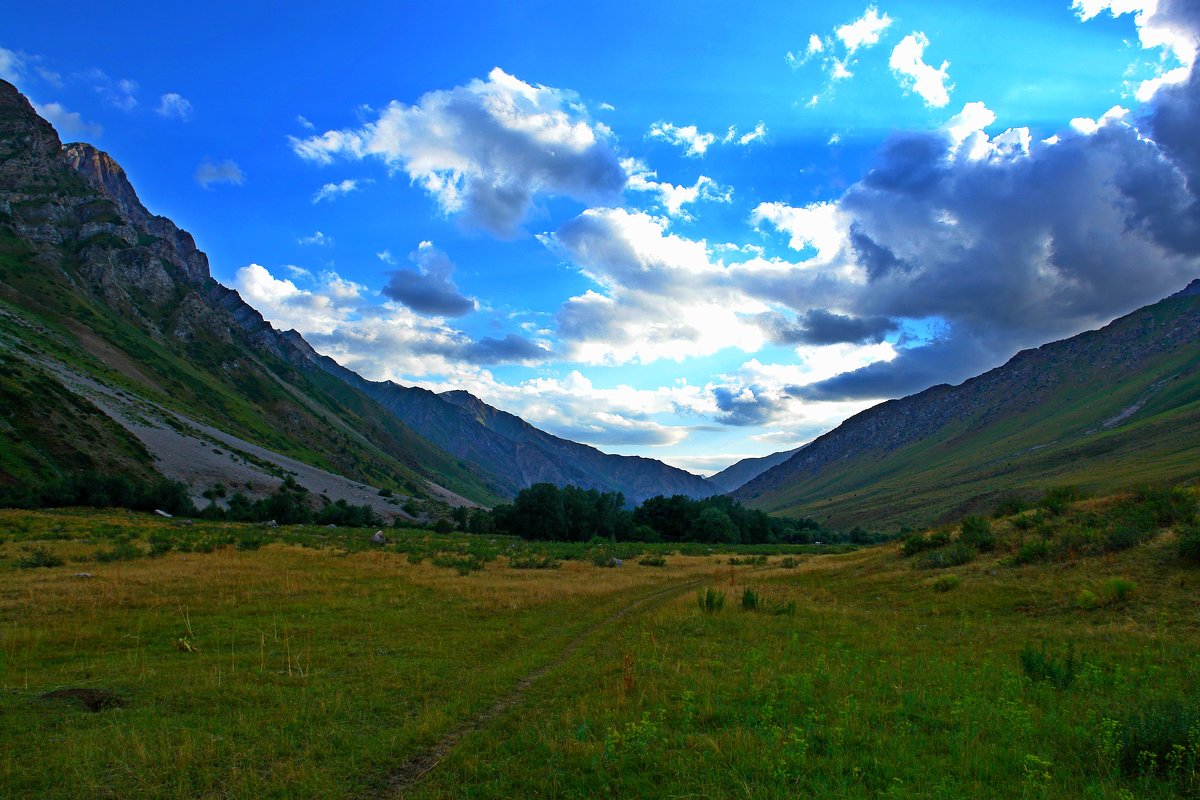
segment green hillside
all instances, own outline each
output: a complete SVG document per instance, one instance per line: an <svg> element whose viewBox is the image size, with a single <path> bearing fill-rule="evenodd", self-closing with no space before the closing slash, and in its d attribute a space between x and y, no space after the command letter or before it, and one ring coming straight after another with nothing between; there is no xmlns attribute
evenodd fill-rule
<svg viewBox="0 0 1200 800"><path fill-rule="evenodd" d="M1200 297L1188 290L1117 320L1105 328L1018 354L1009 363L956 387L938 386L913 396L882 404L855 416L734 494L755 507L779 514L812 516L836 526L863 525L877 529L927 524L987 507L1007 493L1032 495L1044 487L1077 484L1097 490L1109 490L1147 482L1192 480L1200 476Z"/></svg>

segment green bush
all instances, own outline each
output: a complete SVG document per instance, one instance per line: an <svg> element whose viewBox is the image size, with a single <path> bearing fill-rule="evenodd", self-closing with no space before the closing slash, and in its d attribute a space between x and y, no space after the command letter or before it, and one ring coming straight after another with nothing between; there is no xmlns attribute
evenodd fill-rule
<svg viewBox="0 0 1200 800"><path fill-rule="evenodd" d="M1109 750L1108 755L1114 758L1121 772L1129 777L1143 777L1156 776L1174 780L1190 791L1184 793L1192 797L1194 777L1200 766L1200 709L1193 698L1180 698L1175 700L1160 699L1146 704L1138 704L1133 712L1117 720L1108 720L1106 741L1100 743L1102 750Z"/></svg>
<svg viewBox="0 0 1200 800"><path fill-rule="evenodd" d="M37 546L21 557L17 563L20 568L48 568L60 566L64 563L62 559L52 553L43 546Z"/></svg>
<svg viewBox="0 0 1200 800"><path fill-rule="evenodd" d="M1063 486L1048 489L1038 503L1039 506L1054 515L1062 515L1071 503L1084 499L1086 495L1078 486Z"/></svg>
<svg viewBox="0 0 1200 800"><path fill-rule="evenodd" d="M1135 491L1131 501L1144 509L1152 519L1155 527L1164 528L1180 525L1187 525L1195 522L1200 504L1195 493L1181 487L1142 487Z"/></svg>
<svg viewBox="0 0 1200 800"><path fill-rule="evenodd" d="M797 567L800 563L799 559L789 556L782 558L779 564L779 566L786 569L792 569Z"/></svg>
<svg viewBox="0 0 1200 800"><path fill-rule="evenodd" d="M958 587L961 583L961 577L951 574L943 574L933 581L931 585L934 591L942 593L950 591Z"/></svg>
<svg viewBox="0 0 1200 800"><path fill-rule="evenodd" d="M975 552L973 548L963 543L959 542L927 553L920 559L920 567L928 569L938 569L961 565L969 562L975 558Z"/></svg>
<svg viewBox="0 0 1200 800"><path fill-rule="evenodd" d="M995 539L989 522L986 518L978 516L968 516L962 522L960 536L962 542L981 552L989 552L995 548Z"/></svg>
<svg viewBox="0 0 1200 800"><path fill-rule="evenodd" d="M697 594L697 601L699 609L703 612L708 613L714 613L723 609L725 600L725 593L710 587L709 587Z"/></svg>
<svg viewBox="0 0 1200 800"><path fill-rule="evenodd" d="M548 555L531 553L523 556L516 556L510 557L508 564L511 568L518 569L557 569L561 567L561 563Z"/></svg>
<svg viewBox="0 0 1200 800"><path fill-rule="evenodd" d="M927 534L917 533L911 535L904 539L901 545L901 552L904 557L910 557L926 551L933 550L947 545L950 541L949 534L943 530Z"/></svg>
<svg viewBox="0 0 1200 800"><path fill-rule="evenodd" d="M95 555L96 560L105 563L119 561L124 561L135 560L144 556L145 554L139 547L129 542L120 542L115 544L111 550L97 552Z"/></svg>
<svg viewBox="0 0 1200 800"><path fill-rule="evenodd" d="M1021 495L1012 494L1004 496L1000 499L993 512L993 518L997 519L1014 515L1023 512L1029 508L1028 502Z"/></svg>
<svg viewBox="0 0 1200 800"><path fill-rule="evenodd" d="M740 603L743 611L757 611L760 606L760 599L757 593L747 587L742 594Z"/></svg>
<svg viewBox="0 0 1200 800"><path fill-rule="evenodd" d="M1033 563L1045 560L1048 556L1050 551L1049 545L1044 538L1027 539L1010 558L1007 563L1015 566Z"/></svg>
<svg viewBox="0 0 1200 800"><path fill-rule="evenodd" d="M1063 657L1057 658L1047 652L1044 641L1039 651L1027 644L1021 651L1019 658L1023 673L1033 682L1046 682L1058 689L1068 689L1074 682L1078 668L1073 646L1069 644Z"/></svg>
<svg viewBox="0 0 1200 800"><path fill-rule="evenodd" d="M666 560L662 555L648 554L640 559L638 563L643 566L664 567L668 564Z"/></svg>
<svg viewBox="0 0 1200 800"><path fill-rule="evenodd" d="M1200 525L1192 525L1178 530L1178 554L1181 559L1192 564L1200 564Z"/></svg>
<svg viewBox="0 0 1200 800"><path fill-rule="evenodd" d="M255 551L261 548L266 541L266 538L260 535L252 533L248 533L241 536L236 540L235 545L236 549L242 551Z"/></svg>

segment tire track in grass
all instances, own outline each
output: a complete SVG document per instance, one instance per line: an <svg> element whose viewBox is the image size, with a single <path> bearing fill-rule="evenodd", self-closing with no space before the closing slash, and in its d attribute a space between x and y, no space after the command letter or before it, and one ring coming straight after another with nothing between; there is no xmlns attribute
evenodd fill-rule
<svg viewBox="0 0 1200 800"><path fill-rule="evenodd" d="M521 678L509 692L498 699L489 707L464 722L444 736L438 742L415 755L389 774L384 785L360 795L365 800L377 800L404 797L429 773L454 750L465 736L484 727L491 721L519 704L529 689L541 678L567 661L598 630L619 620L642 607L683 593L704 583L709 578L696 578L652 592L637 599L590 626L576 636L552 659Z"/></svg>

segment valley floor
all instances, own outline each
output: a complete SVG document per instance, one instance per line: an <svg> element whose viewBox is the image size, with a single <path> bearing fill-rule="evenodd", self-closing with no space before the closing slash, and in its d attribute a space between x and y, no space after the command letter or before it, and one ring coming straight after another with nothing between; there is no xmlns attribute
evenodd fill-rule
<svg viewBox="0 0 1200 800"><path fill-rule="evenodd" d="M1011 567L1000 553L949 569L920 569L893 544L842 554L776 554L730 566L730 554L666 555L666 566L640 565L636 556L615 569L571 559L552 569L513 569L542 555L530 544L389 531L393 544L370 550L367 531L264 531L261 527L169 521L115 512L0 512L0 795L49 797L710 797L994 797L1165 798L1197 793L1200 746L1200 570L1180 565L1170 531L1120 554ZM1130 585L1119 601L1085 609L1078 597L1114 577ZM1171 740L1179 746L1160 755L1154 743Z"/></svg>

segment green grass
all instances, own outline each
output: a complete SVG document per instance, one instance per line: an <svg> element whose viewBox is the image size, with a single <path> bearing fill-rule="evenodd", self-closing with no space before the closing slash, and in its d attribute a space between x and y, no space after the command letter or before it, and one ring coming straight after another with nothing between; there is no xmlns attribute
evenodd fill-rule
<svg viewBox="0 0 1200 800"><path fill-rule="evenodd" d="M931 553L961 544L959 526L906 558L899 543L827 555L814 548L753 554L731 549L686 555L655 545L566 545L393 528L384 547L369 544L370 530L193 523L118 512L0 512L0 795L50 797L356 797L376 791L411 758L507 696L524 676L551 665L514 703L473 729L406 796L425 798L526 797L1163 798L1196 795L1200 682L1200 571L1178 553L1179 521L1118 552L1050 550L1044 562L1010 565L1013 550L1034 533L1014 523L1045 512L1037 509L989 521L992 548L947 572L921 563ZM1131 510L1178 506L1152 493L1074 502L1036 523L1039 537L1053 544L1090 517L1097 524ZM93 713L74 702L38 698L70 687L109 691L126 704ZM66 563L29 569L18 563L39 547ZM627 560L621 568L595 567L593 558L612 552ZM641 568L636 559L665 555L666 566ZM605 620L637 599L653 598L615 620ZM1077 601L1085 589L1106 601L1085 607ZM128 560L99 561L97 555L120 548Z"/></svg>

